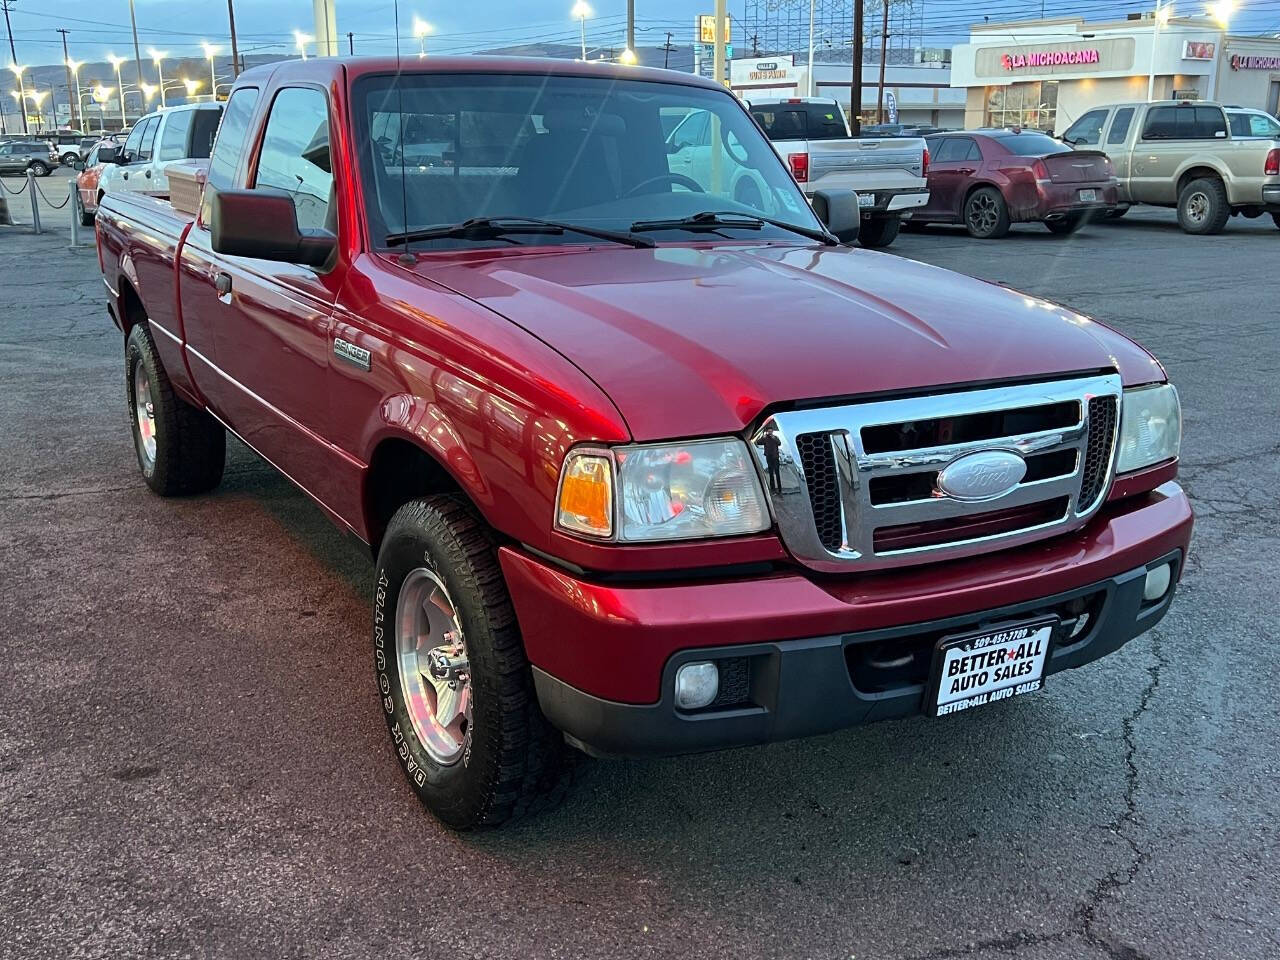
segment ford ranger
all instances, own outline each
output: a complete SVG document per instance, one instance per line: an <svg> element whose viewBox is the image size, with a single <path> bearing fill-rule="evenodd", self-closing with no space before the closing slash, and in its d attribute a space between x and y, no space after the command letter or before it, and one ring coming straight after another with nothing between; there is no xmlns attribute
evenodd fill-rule
<svg viewBox="0 0 1280 960"><path fill-rule="evenodd" d="M219 484L230 432L292 479L335 523L367 545L375 561L369 644L379 702L402 770L429 810L457 829L497 825L561 795L574 753L653 756L754 744L919 713L944 717L1040 690L1057 673L1109 654L1162 619L1183 569L1194 521L1177 476L1181 416L1177 395L1155 358L1110 328L1051 302L849 244L861 215L847 191L806 198L741 103L722 87L690 75L580 62L432 57L400 67L394 59L317 59L270 64L241 73L226 104L201 201L186 211L159 197L107 194L95 224L109 312L122 333L127 410L141 475L159 496L201 494ZM666 134L693 111L703 111L718 153L698 172L671 168ZM371 135L390 116L436 153L411 158ZM749 165L765 188L757 206L733 197L725 173Z"/></svg>

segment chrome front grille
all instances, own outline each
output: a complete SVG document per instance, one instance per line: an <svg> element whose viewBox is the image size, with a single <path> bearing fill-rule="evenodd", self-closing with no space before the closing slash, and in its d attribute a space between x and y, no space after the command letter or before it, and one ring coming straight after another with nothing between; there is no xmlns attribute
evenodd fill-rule
<svg viewBox="0 0 1280 960"><path fill-rule="evenodd" d="M884 568L972 554L1050 536L1083 524L1104 500L1112 476L1121 384L1118 375L1106 374L1068 380L782 412L765 421L752 445L782 538L796 559L815 569L830 571ZM1000 488L993 495L959 498L950 470L942 481L939 474L961 459L974 466L989 488L993 477ZM772 430L779 440L777 464L770 465L763 437ZM1000 485L998 467L1021 479ZM1000 451L994 458L969 456Z"/></svg>

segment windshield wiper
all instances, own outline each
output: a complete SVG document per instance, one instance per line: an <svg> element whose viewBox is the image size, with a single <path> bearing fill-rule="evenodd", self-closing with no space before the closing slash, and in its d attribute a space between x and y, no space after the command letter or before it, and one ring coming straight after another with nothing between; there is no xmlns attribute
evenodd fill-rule
<svg viewBox="0 0 1280 960"><path fill-rule="evenodd" d="M514 235L559 235L570 232L623 244L637 248L651 248L656 245L651 239L624 232L535 218L512 216L471 218L455 224L443 224L387 235L386 244L392 246L434 239L454 239L481 240L502 239Z"/></svg>
<svg viewBox="0 0 1280 960"><path fill-rule="evenodd" d="M703 211L687 217L663 220L637 221L630 226L633 233L648 231L674 229L715 232L725 228L759 230L766 224L801 235L827 245L839 245L839 240L824 230L816 230L757 214L747 214L736 211Z"/></svg>

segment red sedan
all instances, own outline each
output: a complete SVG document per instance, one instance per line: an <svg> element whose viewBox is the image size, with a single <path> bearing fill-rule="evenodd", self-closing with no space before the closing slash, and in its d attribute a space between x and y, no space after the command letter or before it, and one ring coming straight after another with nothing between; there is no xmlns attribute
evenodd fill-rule
<svg viewBox="0 0 1280 960"><path fill-rule="evenodd" d="M998 129L931 136L927 140L931 161L927 176L930 195L927 205L913 212L910 223L963 223L973 238L988 239L1005 236L1012 222L1042 222L1052 233L1067 234L1079 228L1088 218L1099 218L1117 206L1117 183L1110 160L1102 151L1072 150L1046 134L1036 131Z"/></svg>

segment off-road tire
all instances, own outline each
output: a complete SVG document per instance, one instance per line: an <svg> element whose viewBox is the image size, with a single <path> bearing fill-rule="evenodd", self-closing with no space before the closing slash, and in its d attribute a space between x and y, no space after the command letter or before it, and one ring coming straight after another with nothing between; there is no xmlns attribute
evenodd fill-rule
<svg viewBox="0 0 1280 960"><path fill-rule="evenodd" d="M541 714L514 610L498 562L494 535L470 504L458 496L440 495L408 502L393 515L378 552L373 612L373 651L379 696L397 759L422 803L445 824L460 830L495 827L557 804L567 792L571 767L563 738ZM446 765L433 758L416 736L402 688L396 636L399 596L409 573L424 566L443 583L461 626L470 672L471 720L461 757Z"/></svg>
<svg viewBox="0 0 1280 960"><path fill-rule="evenodd" d="M970 236L979 239L998 239L1006 236L1010 228L1010 217L1007 205L1000 191L992 187L981 187L972 192L966 199L964 207L964 224ZM991 204L992 216L979 218L976 209L983 204Z"/></svg>
<svg viewBox="0 0 1280 960"><path fill-rule="evenodd" d="M875 217L861 220L857 242L865 248L874 249L884 248L891 245L898 235L901 225L901 219L895 215L888 217Z"/></svg>
<svg viewBox="0 0 1280 960"><path fill-rule="evenodd" d="M145 321L133 327L126 342L125 365L127 410L135 451L144 479L154 492L165 497L203 493L215 488L221 480L225 463L226 436L224 428L206 412L189 404L176 394L159 358ZM140 365L143 369L149 388L154 417L155 454L152 458L146 454L138 420L135 372Z"/></svg>
<svg viewBox="0 0 1280 960"><path fill-rule="evenodd" d="M1221 233L1227 223L1231 213L1224 184L1216 178L1200 178L1187 183L1179 194L1177 212L1179 224L1186 233L1196 235L1208 235Z"/></svg>

